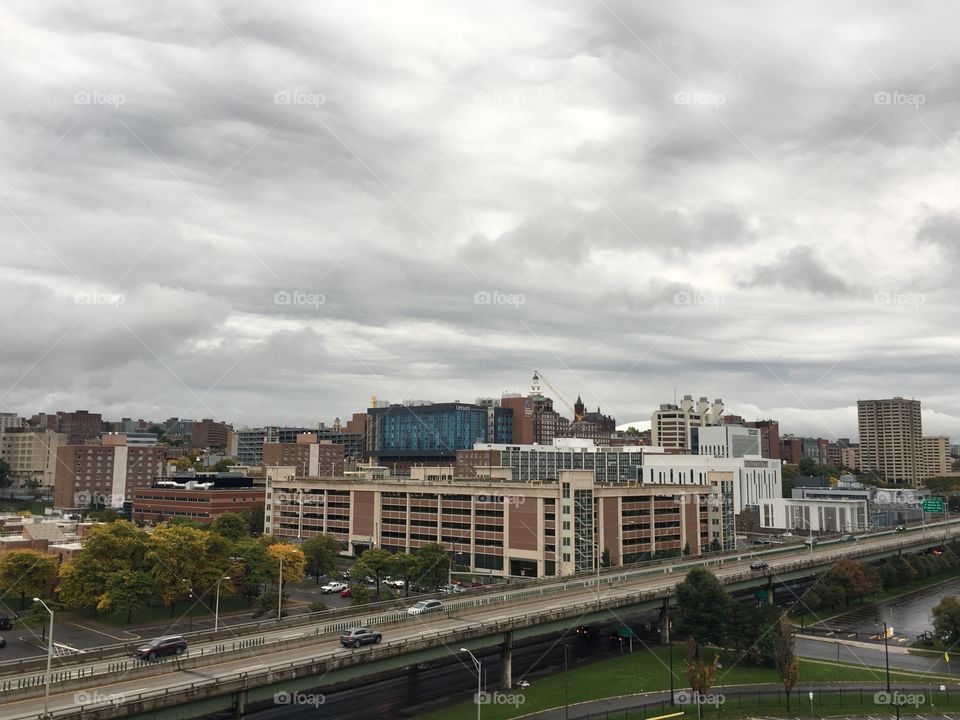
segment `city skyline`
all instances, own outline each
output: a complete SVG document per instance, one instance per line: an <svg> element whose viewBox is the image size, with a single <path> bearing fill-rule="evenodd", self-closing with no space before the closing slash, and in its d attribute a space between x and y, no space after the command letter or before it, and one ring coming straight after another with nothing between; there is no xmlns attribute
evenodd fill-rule
<svg viewBox="0 0 960 720"><path fill-rule="evenodd" d="M955 8L882 6L701 8L635 7L623 2L486 6L289 4L281 11L183 3L157 8L20 6L2 13L19 42L7 49L12 64L31 71L9 77L0 134L8 151L0 176L0 287L6 300L0 357L0 411L32 412L89 408L110 417L213 417L240 425L299 424L363 411L369 398L451 400L526 391L533 368L544 367L554 385L630 425L678 393L722 397L732 414L778 420L786 433L857 438L856 400L900 396L922 400L924 433L960 436L960 390L953 381L959 348L955 326L960 223L955 196Z"/></svg>

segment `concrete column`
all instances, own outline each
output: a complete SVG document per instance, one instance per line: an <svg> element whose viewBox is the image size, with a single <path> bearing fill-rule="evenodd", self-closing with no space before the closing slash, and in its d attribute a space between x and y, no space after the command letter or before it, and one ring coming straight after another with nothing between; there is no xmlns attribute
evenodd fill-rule
<svg viewBox="0 0 960 720"><path fill-rule="evenodd" d="M234 708L233 706L235 720L241 720L245 714L246 689L243 689L234 694Z"/></svg>
<svg viewBox="0 0 960 720"><path fill-rule="evenodd" d="M512 649L513 641L512 632L506 632L503 636L503 642L501 646L500 671L500 688L505 691L512 689Z"/></svg>
<svg viewBox="0 0 960 720"><path fill-rule="evenodd" d="M664 598L660 613L660 640L661 644L668 644L670 640L669 623L670 623L669 602L669 598Z"/></svg>
<svg viewBox="0 0 960 720"><path fill-rule="evenodd" d="M772 576L769 576L767 581L768 603L772 605L774 604L774 581Z"/></svg>

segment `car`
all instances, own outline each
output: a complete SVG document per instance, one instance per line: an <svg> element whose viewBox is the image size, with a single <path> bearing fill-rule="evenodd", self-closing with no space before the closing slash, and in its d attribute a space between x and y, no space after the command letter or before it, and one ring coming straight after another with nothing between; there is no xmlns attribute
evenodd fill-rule
<svg viewBox="0 0 960 720"><path fill-rule="evenodd" d="M334 581L321 586L320 590L323 594L327 594L338 593L348 588L347 584L342 582Z"/></svg>
<svg viewBox="0 0 960 720"><path fill-rule="evenodd" d="M585 640L594 640L598 635L597 627L593 625L580 625L575 628L575 633L578 638Z"/></svg>
<svg viewBox="0 0 960 720"><path fill-rule="evenodd" d="M361 627L356 627L345 630L341 634L340 641L343 646L356 648L365 644L377 644L381 642L382 638L381 633L374 631L369 628Z"/></svg>
<svg viewBox="0 0 960 720"><path fill-rule="evenodd" d="M344 589L339 592L341 597L346 598L352 597L352 588L348 587Z"/></svg>
<svg viewBox="0 0 960 720"><path fill-rule="evenodd" d="M6 646L6 640L1 635L0 637L0 649L5 648Z"/></svg>
<svg viewBox="0 0 960 720"><path fill-rule="evenodd" d="M856 541L856 537L850 534L845 534L840 536L839 541L842 542Z"/></svg>
<svg viewBox="0 0 960 720"><path fill-rule="evenodd" d="M765 570L769 568L769 563L762 561L755 561L750 564L750 570L755 571Z"/></svg>
<svg viewBox="0 0 960 720"><path fill-rule="evenodd" d="M159 657L173 655L179 656L186 652L188 645L186 640L180 635L170 635L156 638L137 648L134 654L139 658L149 660L155 660Z"/></svg>
<svg viewBox="0 0 960 720"><path fill-rule="evenodd" d="M779 536L785 538L789 538L794 536L792 532L789 531L785 531Z"/></svg>
<svg viewBox="0 0 960 720"><path fill-rule="evenodd" d="M458 585L454 584L449 584L440 587L439 592L446 594L452 594L461 593L465 592L464 588Z"/></svg>
<svg viewBox="0 0 960 720"><path fill-rule="evenodd" d="M895 532L902 532L906 531L906 527L902 525L898 525L895 529Z"/></svg>
<svg viewBox="0 0 960 720"><path fill-rule="evenodd" d="M478 580L474 579L476 580L471 581L471 587L473 588L484 587L484 583L482 581Z"/></svg>
<svg viewBox="0 0 960 720"><path fill-rule="evenodd" d="M443 604L438 600L420 600L408 609L408 615L414 616L432 612L436 612L443 609Z"/></svg>
<svg viewBox="0 0 960 720"><path fill-rule="evenodd" d="M8 615L4 614L0 614L0 630L8 630L12 629L12 619Z"/></svg>
<svg viewBox="0 0 960 720"><path fill-rule="evenodd" d="M808 546L814 546L818 543L818 539L814 537L809 537L804 539L804 544Z"/></svg>
<svg viewBox="0 0 960 720"><path fill-rule="evenodd" d="M398 589L403 589L405 586L405 581L398 579L391 579L389 578L383 582L388 586Z"/></svg>

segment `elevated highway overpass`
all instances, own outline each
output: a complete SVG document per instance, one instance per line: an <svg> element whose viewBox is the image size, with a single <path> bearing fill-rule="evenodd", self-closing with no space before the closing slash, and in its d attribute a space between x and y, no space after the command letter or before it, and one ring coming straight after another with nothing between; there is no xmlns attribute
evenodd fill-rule
<svg viewBox="0 0 960 720"><path fill-rule="evenodd" d="M776 547L666 565L613 570L600 574L561 580L538 581L515 589L457 596L446 599L444 613L410 617L404 609L356 608L324 614L304 624L251 629L228 640L222 638L194 640L188 657L157 663L142 663L104 649L97 657L77 656L62 659L55 669L49 707L54 718L110 718L131 715L186 718L229 709L240 715L246 705L270 699L277 691L294 692L426 662L456 652L462 646L477 648L500 644L504 684L510 685L510 653L514 639L610 617L611 613L664 609L676 586L691 567L706 565L731 589L770 587L791 578L808 577L844 557L869 561L935 546L960 533L960 523L944 523L902 533L887 533L844 543L824 543L811 550L801 546ZM0 720L41 716L43 709L44 672L19 672L4 666L0 687L4 700ZM382 644L355 650L339 648L338 632L359 624L378 627L385 636ZM767 571L751 572L748 564L761 557L771 565Z"/></svg>

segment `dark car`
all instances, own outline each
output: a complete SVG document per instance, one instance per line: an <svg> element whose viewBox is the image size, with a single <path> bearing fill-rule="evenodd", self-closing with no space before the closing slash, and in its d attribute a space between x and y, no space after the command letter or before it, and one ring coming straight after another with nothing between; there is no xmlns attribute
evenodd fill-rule
<svg viewBox="0 0 960 720"><path fill-rule="evenodd" d="M5 648L6 646L6 640L1 635L0 637L0 649Z"/></svg>
<svg viewBox="0 0 960 720"><path fill-rule="evenodd" d="M750 564L750 570L756 571L765 570L769 568L769 563L762 561L755 561Z"/></svg>
<svg viewBox="0 0 960 720"><path fill-rule="evenodd" d="M12 629L12 619L8 615L4 614L0 614L0 630L8 630Z"/></svg>
<svg viewBox="0 0 960 720"><path fill-rule="evenodd" d="M898 525L895 529L896 532L902 532L906 531L906 527L902 525Z"/></svg>
<svg viewBox="0 0 960 720"><path fill-rule="evenodd" d="M154 660L163 656L175 655L179 656L186 652L187 648L187 642L181 635L157 637L136 649L135 655L140 658L150 660Z"/></svg>
<svg viewBox="0 0 960 720"><path fill-rule="evenodd" d="M575 628L575 633L578 638L585 640L594 640L598 635L598 630L596 626L592 625L580 625Z"/></svg>
<svg viewBox="0 0 960 720"><path fill-rule="evenodd" d="M342 632L340 639L341 644L345 647L351 647L355 648L365 644L377 644L381 642L382 638L381 633L374 631L369 628L359 627L346 630Z"/></svg>

